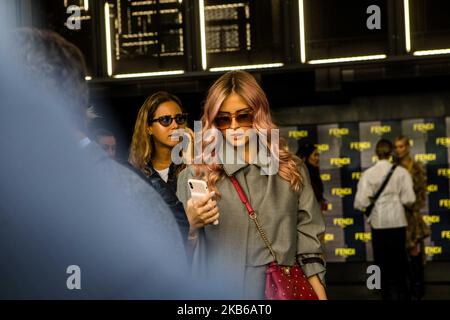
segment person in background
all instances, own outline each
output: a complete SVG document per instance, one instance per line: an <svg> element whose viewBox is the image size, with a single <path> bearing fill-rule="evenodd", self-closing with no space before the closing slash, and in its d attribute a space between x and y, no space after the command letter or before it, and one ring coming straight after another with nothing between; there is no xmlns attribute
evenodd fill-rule
<svg viewBox="0 0 450 320"><path fill-rule="evenodd" d="M398 299L405 300L410 300L407 278L408 272L408 265L405 240L407 221L404 206L411 206L416 200L411 177L407 170L402 167L395 167L393 172L383 191L375 203L368 221L372 229L372 241L375 264L381 268L381 291L383 300L390 300L394 298L391 294L391 282L393 285ZM378 191L393 167L389 160L392 155L393 146L390 140L382 139L376 144L376 154L379 160L375 165L365 171L358 183L354 204L355 209L363 211L372 204L372 199Z"/></svg>
<svg viewBox="0 0 450 320"><path fill-rule="evenodd" d="M95 140L112 159L115 159L116 155L116 139L113 133L108 130L100 128L94 131L93 136Z"/></svg>
<svg viewBox="0 0 450 320"><path fill-rule="evenodd" d="M409 172L413 180L414 190L416 196L416 200L411 208L407 209L407 217L408 225L406 231L406 246L409 257L410 264L412 297L417 300L423 299L424 291L424 266L426 262L424 239L430 235L431 231L428 225L424 222L421 213L421 209L426 205L427 185L427 181L424 167L418 162L414 161L410 155L410 142L407 136L401 135L395 139L394 144L397 163Z"/></svg>
<svg viewBox="0 0 450 320"><path fill-rule="evenodd" d="M129 162L134 169L138 172L155 188L170 207L182 233L183 239L187 242L189 227L189 223L183 205L178 199L176 195L177 187L177 178L179 173L184 167L184 165L174 165L172 157L172 150L179 143L179 139L174 139L177 129L186 129L187 125L187 114L183 112L180 99L174 95L166 92L157 92L146 99L139 111L136 122L129 155Z"/></svg>
<svg viewBox="0 0 450 320"><path fill-rule="evenodd" d="M297 152L297 156L301 158L304 162L308 170L311 182L312 187L316 198L320 205L322 211L326 211L328 206L323 194L324 192L324 188L322 180L320 175L319 162L320 155L316 146L310 141L306 139L299 140L299 147Z"/></svg>

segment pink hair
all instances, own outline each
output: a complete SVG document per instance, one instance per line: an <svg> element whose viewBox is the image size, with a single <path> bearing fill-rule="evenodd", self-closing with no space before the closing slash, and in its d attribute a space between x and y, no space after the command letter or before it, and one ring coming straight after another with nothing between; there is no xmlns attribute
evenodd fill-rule
<svg viewBox="0 0 450 320"><path fill-rule="evenodd" d="M269 104L266 95L253 76L247 72L241 71L233 71L227 73L222 76L213 84L208 93L202 118L203 134L208 129L215 128L214 121L223 103L230 94L234 93L240 96L254 112L254 119L253 128L259 131L266 128L269 147L271 146L270 135L271 129L277 129L271 118ZM298 168L298 159L291 153L287 150L286 143L280 138L279 149L279 168L278 175L282 178L290 183L291 187L294 191L299 192L301 187L301 175ZM204 175L208 184L210 190L215 191L220 196L216 187L216 183L224 174L224 170L221 164L199 164L194 166L195 174L198 176ZM203 150L211 142L203 142Z"/></svg>

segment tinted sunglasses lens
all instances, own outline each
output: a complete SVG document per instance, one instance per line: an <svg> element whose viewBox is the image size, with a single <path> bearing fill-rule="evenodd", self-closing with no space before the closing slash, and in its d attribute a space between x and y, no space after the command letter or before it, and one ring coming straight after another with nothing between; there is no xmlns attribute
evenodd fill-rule
<svg viewBox="0 0 450 320"><path fill-rule="evenodd" d="M245 126L251 126L253 123L253 114L251 113L243 113L236 116L236 121L240 124L238 125Z"/></svg>
<svg viewBox="0 0 450 320"><path fill-rule="evenodd" d="M160 118L159 117L159 122L162 126L167 127L171 125L172 121L172 117L170 116L165 116Z"/></svg>
<svg viewBox="0 0 450 320"><path fill-rule="evenodd" d="M220 116L215 119L215 124L218 129L225 129L230 127L231 123L231 117L227 116Z"/></svg>
<svg viewBox="0 0 450 320"><path fill-rule="evenodd" d="M175 118L176 122L178 125L182 125L186 123L187 121L187 115L185 114L181 115L177 115Z"/></svg>

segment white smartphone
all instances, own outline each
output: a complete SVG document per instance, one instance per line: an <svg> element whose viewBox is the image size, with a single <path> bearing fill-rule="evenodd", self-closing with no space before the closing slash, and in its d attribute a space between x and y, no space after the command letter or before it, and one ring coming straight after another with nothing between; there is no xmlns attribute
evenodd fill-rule
<svg viewBox="0 0 450 320"><path fill-rule="evenodd" d="M192 199L197 200L198 200L209 193L207 184L205 181L201 180L193 179L189 179L188 181L188 185L190 190ZM220 221L216 220L213 224L218 226L219 222Z"/></svg>

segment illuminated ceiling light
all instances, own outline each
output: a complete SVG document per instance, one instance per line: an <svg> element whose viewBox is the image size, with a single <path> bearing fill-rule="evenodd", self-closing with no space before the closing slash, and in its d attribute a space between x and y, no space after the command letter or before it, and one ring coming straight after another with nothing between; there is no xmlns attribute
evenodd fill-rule
<svg viewBox="0 0 450 320"><path fill-rule="evenodd" d="M305 36L304 17L304 4L303 0L299 0L299 23L300 43L300 50L301 62L304 63L306 62L306 51Z"/></svg>
<svg viewBox="0 0 450 320"><path fill-rule="evenodd" d="M358 56L352 57L334 58L330 59L312 60L307 63L311 64L325 64L332 63L353 62L362 61L377 60L386 59L387 57L384 53L379 55Z"/></svg>
<svg viewBox="0 0 450 320"><path fill-rule="evenodd" d="M105 20L106 40L106 48L107 66L107 70L108 76L112 76L113 72L112 61L112 53L111 36L110 15L110 11L109 4L105 2L105 9L104 7L105 13Z"/></svg>
<svg viewBox="0 0 450 320"><path fill-rule="evenodd" d="M200 26L201 53L202 65L202 69L205 70L207 69L207 59L206 44L205 15L204 0L199 0L199 6Z"/></svg>
<svg viewBox="0 0 450 320"><path fill-rule="evenodd" d="M87 11L89 10L89 0L84 0L84 10Z"/></svg>
<svg viewBox="0 0 450 320"><path fill-rule="evenodd" d="M285 64L281 63L270 63L272 64L268 64L248 65L236 66L218 67L209 69L209 71L214 72L230 71L237 70L257 69L270 68L274 68L281 67Z"/></svg>
<svg viewBox="0 0 450 320"><path fill-rule="evenodd" d="M404 0L404 6L405 26L405 42L406 50L408 53L411 52L411 42L410 25L410 21L409 4L409 0Z"/></svg>
<svg viewBox="0 0 450 320"><path fill-rule="evenodd" d="M92 79L92 77L90 76L86 76L85 79L87 81L91 81Z"/></svg>
<svg viewBox="0 0 450 320"><path fill-rule="evenodd" d="M119 79L134 78L153 77L157 76L161 76L176 75L183 74L186 72L183 70L175 70L171 71L151 72L143 73L123 74L118 74L113 77Z"/></svg>
<svg viewBox="0 0 450 320"><path fill-rule="evenodd" d="M439 55L450 54L450 48L448 49L435 49L431 50L415 51L413 54L416 56L424 56L435 55Z"/></svg>

